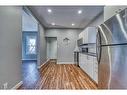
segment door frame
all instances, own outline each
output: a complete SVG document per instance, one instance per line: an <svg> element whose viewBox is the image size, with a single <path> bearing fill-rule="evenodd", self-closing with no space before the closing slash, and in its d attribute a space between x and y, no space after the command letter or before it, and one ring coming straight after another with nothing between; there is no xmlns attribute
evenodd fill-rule
<svg viewBox="0 0 127 95"><path fill-rule="evenodd" d="M57 46L57 54L56 52L57 56L56 54L56 60L58 60L58 41L57 37L46 37L46 48L47 46L47 39L50 38L56 38ZM46 53L47 55L47 50Z"/></svg>

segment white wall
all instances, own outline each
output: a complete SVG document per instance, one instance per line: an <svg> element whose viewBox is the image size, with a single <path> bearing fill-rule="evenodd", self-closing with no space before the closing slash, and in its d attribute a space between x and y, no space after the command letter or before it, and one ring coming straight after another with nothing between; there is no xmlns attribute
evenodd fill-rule
<svg viewBox="0 0 127 95"><path fill-rule="evenodd" d="M57 46L58 44L57 48L58 46L57 50L58 54L57 53L58 58L57 56L58 62L59 63L71 63L69 64L74 63L74 57L73 53L75 48L76 42L77 39L79 34L82 30L78 29L47 29L46 32L46 37L57 37ZM70 39L70 43L67 45L65 45L65 42L64 44L63 39L67 38L66 37Z"/></svg>
<svg viewBox="0 0 127 95"><path fill-rule="evenodd" d="M30 32L34 31L38 32L38 49L37 60L38 66L39 66L45 62L46 60L46 43L45 32L44 28L39 22L26 7L25 9L25 13L23 10L22 13L22 31L32 31Z"/></svg>
<svg viewBox="0 0 127 95"><path fill-rule="evenodd" d="M50 37L52 38L48 37L47 40L47 59L57 59L57 38Z"/></svg>
<svg viewBox="0 0 127 95"><path fill-rule="evenodd" d="M93 26L97 27L99 25L103 23L104 23L104 13L101 13L97 18L88 25L88 27Z"/></svg>
<svg viewBox="0 0 127 95"><path fill-rule="evenodd" d="M25 36L28 35L28 32L34 32L35 36L37 33L37 39L38 40L39 35L38 37L39 31L38 32L39 28L38 30L39 26L38 28L38 22L32 14L27 8L23 8L22 11L22 33L23 31L22 35L22 39L23 37L22 42L22 60L31 60L29 59L34 60L32 59L37 60L38 64L40 64L39 59L39 57L38 59L39 55L38 52L39 54L38 49L39 51L38 46L37 47L37 54L38 56L36 56L36 54L27 55L25 51L26 47L25 40ZM40 45L38 43L38 41L37 41L37 45ZM26 33L27 31L27 35Z"/></svg>
<svg viewBox="0 0 127 95"><path fill-rule="evenodd" d="M26 11L22 10L22 31L38 31L38 23L36 19L32 16L31 12L27 9L24 10Z"/></svg>
<svg viewBox="0 0 127 95"><path fill-rule="evenodd" d="M96 27L101 24L104 23L104 14L103 13L98 16L97 18L92 21L87 27L83 29L79 35L79 38L83 37L84 36L84 37L87 36L87 39L88 39L88 34L87 31L86 31L88 27ZM95 35L96 33L93 33L93 35L92 35L92 32L91 32L91 35L93 36L93 35ZM86 35L85 34L86 34ZM85 35L85 36L84 35Z"/></svg>
<svg viewBox="0 0 127 95"><path fill-rule="evenodd" d="M46 44L45 31L43 26L39 24L39 29L40 37L39 35L40 39L40 48L39 46L40 50L39 52L40 58L39 56L40 60L40 65L44 63L47 59L46 50Z"/></svg>
<svg viewBox="0 0 127 95"><path fill-rule="evenodd" d="M115 11L119 11L122 10L126 8L127 8L127 6L105 6L104 9L104 21L108 20L110 18L116 14L117 12ZM119 9L120 9L121 10L119 10Z"/></svg>
<svg viewBox="0 0 127 95"><path fill-rule="evenodd" d="M9 89L16 85L16 84L22 80L21 67L22 63L21 58L21 45L22 39L21 41L22 29L21 25L22 21L21 19L22 13L21 7L9 7L5 6L7 7L0 7L0 88L2 88L1 86L5 83L7 82L8 83L8 87Z"/></svg>

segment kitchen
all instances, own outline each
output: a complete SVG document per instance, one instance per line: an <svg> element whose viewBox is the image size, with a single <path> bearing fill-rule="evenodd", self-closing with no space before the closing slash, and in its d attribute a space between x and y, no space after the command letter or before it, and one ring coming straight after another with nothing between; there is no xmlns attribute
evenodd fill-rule
<svg viewBox="0 0 127 95"><path fill-rule="evenodd" d="M78 53L79 51L79 61L77 62L80 67L88 74L90 78L98 84L98 88L101 89L125 89L127 88L126 79L126 52L126 44L127 46L126 39L126 24L127 16L126 18L127 12L127 11L125 7L126 6L122 7L118 6L120 7L104 7L104 23L101 24L96 27L89 27L79 34L78 44L79 48L77 51Z"/></svg>
<svg viewBox="0 0 127 95"><path fill-rule="evenodd" d="M27 93L27 95L68 95L120 95L126 95L127 91L127 0L0 0L0 94L9 95L13 93L13 95L22 95Z"/></svg>
<svg viewBox="0 0 127 95"><path fill-rule="evenodd" d="M1 22L5 22L0 24L1 31L1 35L0 40L2 44L0 49L1 53L0 76L0 85L1 89L17 89L19 86L19 89L127 89L126 64L126 60L127 30L127 11L126 6L22 6L18 7L14 6L2 6L0 9L1 14L0 15ZM9 60L4 59L8 58Z"/></svg>

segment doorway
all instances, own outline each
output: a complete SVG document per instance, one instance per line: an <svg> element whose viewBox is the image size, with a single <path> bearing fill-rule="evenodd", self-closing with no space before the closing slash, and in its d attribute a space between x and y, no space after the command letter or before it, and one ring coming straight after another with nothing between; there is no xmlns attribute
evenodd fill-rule
<svg viewBox="0 0 127 95"><path fill-rule="evenodd" d="M57 60L57 37L48 37L46 38L47 46L47 59L53 59Z"/></svg>
<svg viewBox="0 0 127 95"><path fill-rule="evenodd" d="M39 79L40 75L39 76L39 72L37 68L37 64L38 60L37 61L38 57L37 58L38 54L38 32L36 31L23 31L22 34L22 77L23 83L22 88L25 89L29 89L27 88L32 89L36 88L35 87L35 85Z"/></svg>

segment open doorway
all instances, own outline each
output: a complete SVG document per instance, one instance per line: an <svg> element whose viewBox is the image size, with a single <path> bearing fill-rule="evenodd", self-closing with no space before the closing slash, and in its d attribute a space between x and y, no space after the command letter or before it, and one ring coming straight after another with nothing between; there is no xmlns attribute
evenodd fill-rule
<svg viewBox="0 0 127 95"><path fill-rule="evenodd" d="M53 61L57 62L57 37L46 37L47 47L47 59L49 59Z"/></svg>

